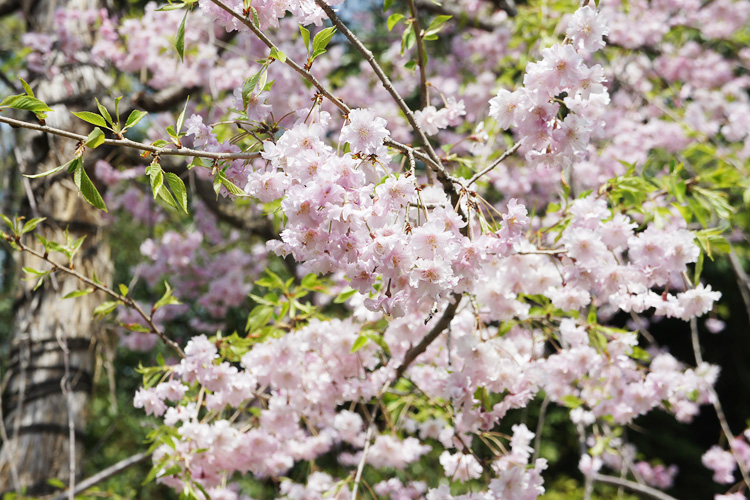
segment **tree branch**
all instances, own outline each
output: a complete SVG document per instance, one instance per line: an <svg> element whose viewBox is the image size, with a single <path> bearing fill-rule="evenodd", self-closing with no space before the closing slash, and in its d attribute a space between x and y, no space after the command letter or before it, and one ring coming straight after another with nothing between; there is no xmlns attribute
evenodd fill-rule
<svg viewBox="0 0 750 500"><path fill-rule="evenodd" d="M417 8L414 0L408 0L410 10L413 20L413 29L416 35L416 41L418 56L418 61L420 72L420 94L421 108L423 109L428 106L429 97L427 88L426 69L426 61L424 43L419 21Z"/></svg>
<svg viewBox="0 0 750 500"><path fill-rule="evenodd" d="M407 351L401 364L396 370L395 376L393 380L394 382L402 376L414 360L428 348L429 346L450 324L462 299L462 295L458 294L453 294L451 298L454 300L449 304L441 317L433 327L418 344Z"/></svg>
<svg viewBox="0 0 750 500"><path fill-rule="evenodd" d="M677 500L677 499L661 491L646 485L637 483L626 479L610 476L603 475L598 473L593 475L593 479L600 482L624 487L636 492L646 495L658 500Z"/></svg>
<svg viewBox="0 0 750 500"><path fill-rule="evenodd" d="M22 243L20 237L8 236L6 239L16 244L21 251L24 251L52 265L52 271L58 270L75 277L96 290L101 291L113 298L124 305L136 311L144 320L148 326L150 332L159 336L163 342L176 351L180 357L185 357L185 354L177 343L169 338L157 327L153 321L152 315L148 315L136 301L128 296L124 296L107 287L68 267L51 260L46 253L41 253L27 246Z"/></svg>
<svg viewBox="0 0 750 500"><path fill-rule="evenodd" d="M495 168L507 158L516 152L521 146L523 141L521 140L503 154L489 166L483 170L476 174L467 182L466 187L468 187L478 180L483 176Z"/></svg>
<svg viewBox="0 0 750 500"><path fill-rule="evenodd" d="M127 139L105 139L104 145L123 147L149 152L155 155L164 156L200 157L218 160L253 159L260 157L260 152L244 153L220 153L204 151L187 148L173 149L156 147L151 145L141 143ZM5 123L15 128L24 128L43 132L78 141L84 141L88 138L82 135L44 125L35 124L2 116L0 116L0 123Z"/></svg>
<svg viewBox="0 0 750 500"><path fill-rule="evenodd" d="M131 456L111 466L80 482L76 485L71 493L77 495L105 480L148 458L151 454L142 452ZM51 500L65 500L67 497L67 493L61 493Z"/></svg>
<svg viewBox="0 0 750 500"><path fill-rule="evenodd" d="M411 126L424 146L429 157L438 165L442 165L441 161L435 152L425 133L416 122L414 115L398 92L394 87L391 81L377 62L372 53L348 28L341 20L330 6L323 0L315 0L317 5L323 10L332 22L364 57L380 80L386 90L391 96L406 117Z"/></svg>

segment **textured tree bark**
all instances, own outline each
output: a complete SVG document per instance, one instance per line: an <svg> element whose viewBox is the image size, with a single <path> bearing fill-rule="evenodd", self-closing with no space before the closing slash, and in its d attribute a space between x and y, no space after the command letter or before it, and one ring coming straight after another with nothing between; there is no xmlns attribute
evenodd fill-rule
<svg viewBox="0 0 750 500"><path fill-rule="evenodd" d="M103 298L98 293L64 300L62 296L84 287L76 279L60 273L55 273L33 292L35 281L20 284L15 309L15 321L6 376L3 385L3 421L8 439L0 449L0 493L26 487L26 494L49 493L48 478L58 478L67 484L72 473L80 476L87 403L92 384L97 324L93 321L93 311ZM89 276L95 275L107 285L111 281L112 269L107 242L103 234L103 214L82 199L70 175L63 171L59 176L37 179L26 184L26 216L48 217L36 231L49 240L64 243L66 227L72 239L87 237L74 262L76 269ZM27 131L16 131L17 159L20 170L26 174L46 171L73 159L76 146L72 141ZM75 97L89 95L104 88L110 83L104 73L90 66L79 65L51 79L39 78L31 83L38 97L48 102L76 102ZM55 111L48 115L47 124L85 134L91 130L90 126L72 116L65 106L54 106ZM52 8L63 6L42 1L34 6L33 12L39 14L29 18L29 30L42 31L51 29ZM18 266L47 270L49 265L27 254L17 254ZM63 254L50 254L57 262L67 262ZM39 244L32 238L26 238L26 245ZM83 8L96 7L90 1ZM91 167L94 162L87 158L86 165Z"/></svg>

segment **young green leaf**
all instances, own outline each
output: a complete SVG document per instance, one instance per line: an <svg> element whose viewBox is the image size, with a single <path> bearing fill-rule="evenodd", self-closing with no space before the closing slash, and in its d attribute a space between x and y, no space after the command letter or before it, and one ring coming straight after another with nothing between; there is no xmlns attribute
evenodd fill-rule
<svg viewBox="0 0 750 500"><path fill-rule="evenodd" d="M186 10L185 14L178 29L175 41L175 47L180 57L180 61L184 61L185 26L187 17L189 10Z"/></svg>
<svg viewBox="0 0 750 500"><path fill-rule="evenodd" d="M97 98L95 98L96 103L98 109L100 113L105 119L110 126L114 125L112 118L107 109L99 102Z"/></svg>
<svg viewBox="0 0 750 500"><path fill-rule="evenodd" d="M186 110L190 98L188 95L188 97L182 111L178 117L176 124L176 131L178 135L181 131L181 129L184 123L184 121Z"/></svg>
<svg viewBox="0 0 750 500"><path fill-rule="evenodd" d="M100 194L88 176L81 161L79 161L74 173L74 182L79 189L84 199L93 206L106 212L108 211L106 206Z"/></svg>
<svg viewBox="0 0 750 500"><path fill-rule="evenodd" d="M30 111L36 113L48 111L54 111L47 106L44 102L36 98L24 95L15 95L13 96L8 96L0 102L0 107L9 107L15 109Z"/></svg>
<svg viewBox="0 0 750 500"><path fill-rule="evenodd" d="M88 136L84 144L88 147L94 149L96 148L105 142L105 136L103 132L100 128L96 127Z"/></svg>
<svg viewBox="0 0 750 500"><path fill-rule="evenodd" d="M21 83L24 90L28 96L34 98L35 96L34 92L33 91L29 85L23 78L19 77L19 79Z"/></svg>
<svg viewBox="0 0 750 500"><path fill-rule="evenodd" d="M368 336L364 334L361 334L355 341L352 346L349 353L353 353L359 350L369 343L370 340Z"/></svg>
<svg viewBox="0 0 750 500"><path fill-rule="evenodd" d="M172 289L168 282L164 281L165 288L165 292L159 301L156 302L153 307L153 311L157 311L156 310L167 305L177 305L181 303L177 298L172 295Z"/></svg>
<svg viewBox="0 0 750 500"><path fill-rule="evenodd" d="M306 28L301 25L299 25L300 32L306 47L309 56L310 50L309 46L310 44L310 32Z"/></svg>
<svg viewBox="0 0 750 500"><path fill-rule="evenodd" d="M396 25L396 24L404 18L404 15L403 15L399 13L394 13L388 17L387 22L388 31L391 31Z"/></svg>
<svg viewBox="0 0 750 500"><path fill-rule="evenodd" d="M65 299L74 298L85 296L91 294L94 290L93 288L90 288L82 290L77 290L69 293L63 297L61 298Z"/></svg>
<svg viewBox="0 0 750 500"><path fill-rule="evenodd" d="M125 128L130 128L134 126L144 117L148 114L147 112L138 110L133 110L126 121Z"/></svg>
<svg viewBox="0 0 750 500"><path fill-rule="evenodd" d="M30 220L25 223L22 230L21 229L21 234L25 234L33 230L37 227L39 223L47 219L45 218L35 218Z"/></svg>
<svg viewBox="0 0 750 500"><path fill-rule="evenodd" d="M175 174L170 172L165 173L167 182L180 208L186 213L188 212L187 207L187 195L185 185L181 178Z"/></svg>
<svg viewBox="0 0 750 500"><path fill-rule="evenodd" d="M314 57L324 52L328 44L332 38L336 30L336 27L330 27L322 30L316 34L312 42L313 56Z"/></svg>
<svg viewBox="0 0 750 500"><path fill-rule="evenodd" d="M453 17L449 15L439 15L433 20L425 31L423 36L426 37L437 34L441 30L443 26L448 20Z"/></svg>
<svg viewBox="0 0 750 500"><path fill-rule="evenodd" d="M106 301L95 308L94 312L94 316L103 316L108 314L114 311L120 304L120 302L114 301Z"/></svg>
<svg viewBox="0 0 750 500"><path fill-rule="evenodd" d="M84 111L82 112L73 112L72 114L82 120L97 126L107 128L107 123L103 117L94 113Z"/></svg>
<svg viewBox="0 0 750 500"><path fill-rule="evenodd" d="M66 168L76 161L76 158L67 163L45 172L38 174L30 175L24 174L25 177L30 178L38 178L54 174Z"/></svg>

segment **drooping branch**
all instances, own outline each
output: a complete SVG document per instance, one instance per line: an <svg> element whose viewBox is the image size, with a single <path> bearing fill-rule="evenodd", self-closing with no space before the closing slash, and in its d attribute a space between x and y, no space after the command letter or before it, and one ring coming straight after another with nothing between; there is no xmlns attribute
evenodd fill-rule
<svg viewBox="0 0 750 500"><path fill-rule="evenodd" d="M26 252L46 262L51 265L53 270L58 270L75 277L92 288L103 292L124 305L134 310L146 323L150 333L156 334L164 343L177 352L180 357L186 357L180 346L157 327L153 320L153 312L149 315L143 309L134 299L128 296L124 296L103 284L92 279L67 266L54 261L46 253L42 253L22 243L20 237L9 236L6 238L16 244L21 251Z"/></svg>
<svg viewBox="0 0 750 500"><path fill-rule="evenodd" d="M103 144L111 146L124 147L149 152L155 155L166 156L200 157L217 160L223 160L252 159L260 157L260 153L256 152L246 153L221 153L204 151L187 148L173 149L155 146L134 141L127 139L105 139ZM24 128L43 132L66 138L83 142L87 140L86 136L64 130L14 119L2 116L0 116L0 123L4 123L16 128Z"/></svg>
<svg viewBox="0 0 750 500"><path fill-rule="evenodd" d="M646 485L642 484L622 478L598 474L594 474L593 477L594 481L620 486L648 496L658 500L677 500L677 499L661 491Z"/></svg>
<svg viewBox="0 0 750 500"><path fill-rule="evenodd" d="M70 494L77 495L94 486L116 475L130 467L138 463L143 461L151 455L145 452L141 452L124 459L119 462L76 484ZM66 500L68 493L61 493L51 500Z"/></svg>
<svg viewBox="0 0 750 500"><path fill-rule="evenodd" d="M461 294L453 294L451 297L452 301L447 306L443 314L438 321L433 327L422 339L418 344L412 347L407 351L401 364L396 370L395 374L394 381L398 380L406 371L413 361L427 349L441 333L447 329L455 315L462 298Z"/></svg>
<svg viewBox="0 0 750 500"><path fill-rule="evenodd" d="M284 62L286 64L312 84L321 95L334 104L346 117L352 109L340 99L332 94L315 76L292 58L287 55ZM449 177L438 160L437 161L430 156L416 149L409 146L390 139L384 139L384 145L400 151L404 153L411 151L414 156L429 166L437 171L442 172L442 177L449 180ZM249 20L231 8L220 0L210 0L216 5L242 23L269 48L279 50L273 42L256 26Z"/></svg>
<svg viewBox="0 0 750 500"><path fill-rule="evenodd" d="M478 180L483 176L498 166L506 159L517 151L521 146L523 141L521 140L515 144L515 145L505 152L496 160L490 165L475 175L466 183L466 187L468 187Z"/></svg>
<svg viewBox="0 0 750 500"><path fill-rule="evenodd" d="M442 164L425 133L417 123L413 113L376 60L372 52L354 35L337 15L333 9L323 0L316 0L316 4L324 11L331 21L360 53L362 54L377 76L386 90L391 96L406 117L409 123L423 145L429 157L438 165Z"/></svg>

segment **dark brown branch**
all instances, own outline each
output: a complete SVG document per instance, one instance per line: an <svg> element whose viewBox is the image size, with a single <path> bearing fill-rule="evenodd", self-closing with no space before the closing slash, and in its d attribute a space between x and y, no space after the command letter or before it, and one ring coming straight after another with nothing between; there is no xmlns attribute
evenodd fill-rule
<svg viewBox="0 0 750 500"><path fill-rule="evenodd" d="M401 364L396 370L394 381L398 380L405 372L414 360L425 351L438 336L449 327L450 323L454 317L457 309L461 301L462 296L458 294L452 294L452 303L449 303L445 311L438 321L433 327L417 345L410 348L405 355Z"/></svg>

